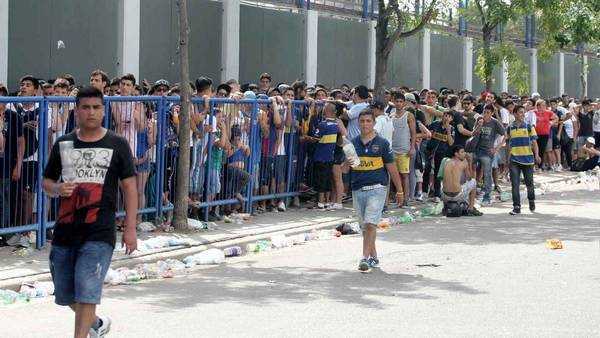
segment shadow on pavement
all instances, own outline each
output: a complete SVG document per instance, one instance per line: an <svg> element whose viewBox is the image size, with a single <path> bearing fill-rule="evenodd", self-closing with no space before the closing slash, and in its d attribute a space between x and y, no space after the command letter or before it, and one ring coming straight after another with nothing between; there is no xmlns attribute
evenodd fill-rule
<svg viewBox="0 0 600 338"><path fill-rule="evenodd" d="M362 274L354 270L346 270L284 266L273 268L260 268L253 266L254 262L246 262L233 265L224 265L217 268L202 270L186 277L173 279L166 282L152 282L108 290L108 297L128 299L147 296L150 292L153 296L152 305L167 311L205 304L224 302L239 303L258 306L284 302L292 302L305 303L321 299L358 305L369 308L382 309L388 307L382 297L396 297L414 299L437 299L425 291L435 289L471 295L484 293L458 282L438 280L416 275L389 273L377 269L369 274Z"/></svg>
<svg viewBox="0 0 600 338"><path fill-rule="evenodd" d="M403 225L378 237L378 240L396 242L400 244L447 244L458 243L472 245L483 245L491 243L510 244L531 244L543 242L550 238L558 238L562 240L583 241L592 241L600 239L600 222L596 204L597 192L583 191L570 191L572 192L547 194L537 201L539 211L535 213L529 213L526 201L522 203L523 214L516 216L511 216L507 213L512 209L512 202L503 203L481 217L471 217L449 218L443 217L429 218L413 223ZM571 214L567 215L546 212L543 210L554 210L561 208Z"/></svg>

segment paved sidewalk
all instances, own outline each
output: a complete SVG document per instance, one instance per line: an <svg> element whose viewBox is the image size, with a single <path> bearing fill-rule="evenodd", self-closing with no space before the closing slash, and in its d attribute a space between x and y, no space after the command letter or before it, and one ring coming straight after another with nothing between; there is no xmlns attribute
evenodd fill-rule
<svg viewBox="0 0 600 338"><path fill-rule="evenodd" d="M271 233L285 231L292 233L296 231L307 231L311 228L332 228L337 224L349 221L354 217L353 210L348 204L344 209L333 211L322 211L304 208L298 209L291 208L285 212L263 214L254 216L249 220L241 224L217 222L217 228L212 230L184 233L170 233L158 232L146 233L138 232L138 237L141 241L160 236L166 236L197 241L199 246L192 248L188 246L180 246L136 252L133 256L126 256L122 251L115 251L112 264L127 265L127 261L137 258L151 260L153 255L164 253L165 255L188 254L205 249L207 245L215 245L219 243L234 245L238 242L251 241L262 235L267 236ZM21 283L19 279L26 279L38 277L49 272L48 259L50 248L49 244L41 250L31 249L24 255L20 255L10 247L0 247L0 288ZM536 184L541 185L564 180L575 177L577 173L551 173L537 174L535 178ZM118 243L120 240L120 233L118 233Z"/></svg>

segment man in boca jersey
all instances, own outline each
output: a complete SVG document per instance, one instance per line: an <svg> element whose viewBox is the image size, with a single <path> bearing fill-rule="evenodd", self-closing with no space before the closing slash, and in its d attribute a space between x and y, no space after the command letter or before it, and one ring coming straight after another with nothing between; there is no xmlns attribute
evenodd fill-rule
<svg viewBox="0 0 600 338"><path fill-rule="evenodd" d="M360 113L358 119L360 134L351 141L360 160L360 164L352 169L351 178L351 186L354 206L363 232L363 256L359 263L358 271L367 272L374 268L378 267L379 263L375 242L377 225L380 221L387 196L387 187L390 177L397 191L396 197L398 204L402 206L404 193L399 174L394 163L394 156L389 142L376 134L374 127L376 119L370 107Z"/></svg>

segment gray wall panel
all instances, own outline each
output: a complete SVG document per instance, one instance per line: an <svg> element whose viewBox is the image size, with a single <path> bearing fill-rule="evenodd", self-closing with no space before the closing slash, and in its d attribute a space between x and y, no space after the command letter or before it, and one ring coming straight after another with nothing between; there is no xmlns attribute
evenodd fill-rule
<svg viewBox="0 0 600 338"><path fill-rule="evenodd" d="M538 90L541 95L545 97L554 96L558 96L562 93L559 93L559 65L558 54L554 54L550 59L543 63L542 60L538 60Z"/></svg>
<svg viewBox="0 0 600 338"><path fill-rule="evenodd" d="M140 78L147 78L151 83L161 78L174 82L179 81L179 61L178 46L179 30L177 6L175 0L144 0L141 11L140 48ZM190 28L189 53L190 76L192 80L202 75L211 77L215 83L220 82L221 56L221 45L222 3L205 0L195 0L188 3L189 20Z"/></svg>
<svg viewBox="0 0 600 338"><path fill-rule="evenodd" d="M63 73L71 73L79 84L88 82L90 72L99 67L111 75L116 73L118 58L117 54L118 36L118 0L108 0L100 2L92 0L82 0L74 2L27 0L10 0L9 5L9 86L15 90L19 78L24 74L29 73L42 78L53 78ZM64 42L65 48L57 49L57 43L60 39Z"/></svg>
<svg viewBox="0 0 600 338"><path fill-rule="evenodd" d="M593 98L600 98L600 59L596 58L588 57L588 97Z"/></svg>
<svg viewBox="0 0 600 338"><path fill-rule="evenodd" d="M421 65L422 53L420 45L420 35L418 34L412 36L397 43L392 50L388 64L388 87L405 86L420 89L422 83L421 72Z"/></svg>
<svg viewBox="0 0 600 338"><path fill-rule="evenodd" d="M431 37L430 83L432 88L437 89L443 87L459 89L462 87L462 46L460 38L445 34L436 34L432 32Z"/></svg>
<svg viewBox="0 0 600 338"><path fill-rule="evenodd" d="M568 95L579 97L581 93L580 75L581 69L581 65L575 54L565 54L564 58L565 78L565 90Z"/></svg>
<svg viewBox="0 0 600 338"><path fill-rule="evenodd" d="M260 73L267 72L271 74L274 82L291 82L297 79L305 79L304 64L305 47L304 42L304 15L260 8L245 5L241 5L240 12L240 83L257 83Z"/></svg>
<svg viewBox="0 0 600 338"><path fill-rule="evenodd" d="M350 85L361 84L366 84L368 73L368 24L353 21L343 20L320 16L319 18L318 37L318 53L317 82L331 87L338 87L345 82Z"/></svg>

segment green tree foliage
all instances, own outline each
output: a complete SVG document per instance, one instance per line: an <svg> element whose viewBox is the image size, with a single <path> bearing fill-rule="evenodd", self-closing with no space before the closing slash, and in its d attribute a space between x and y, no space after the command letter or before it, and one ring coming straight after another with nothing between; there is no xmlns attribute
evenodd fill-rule
<svg viewBox="0 0 600 338"><path fill-rule="evenodd" d="M461 13L471 22L478 22L482 35L483 43L479 51L479 55L475 68L475 73L485 84L486 90L490 91L495 80L493 76L493 72L495 68L500 66L504 61L507 65L508 75L509 82L521 93L527 92L529 87L527 73L528 75L528 67L521 59L517 53L513 45L503 40L503 35L498 36L498 41L493 41L495 31L498 26L502 27L513 24L525 15L532 7L532 0L472 0L467 8L463 9Z"/></svg>

